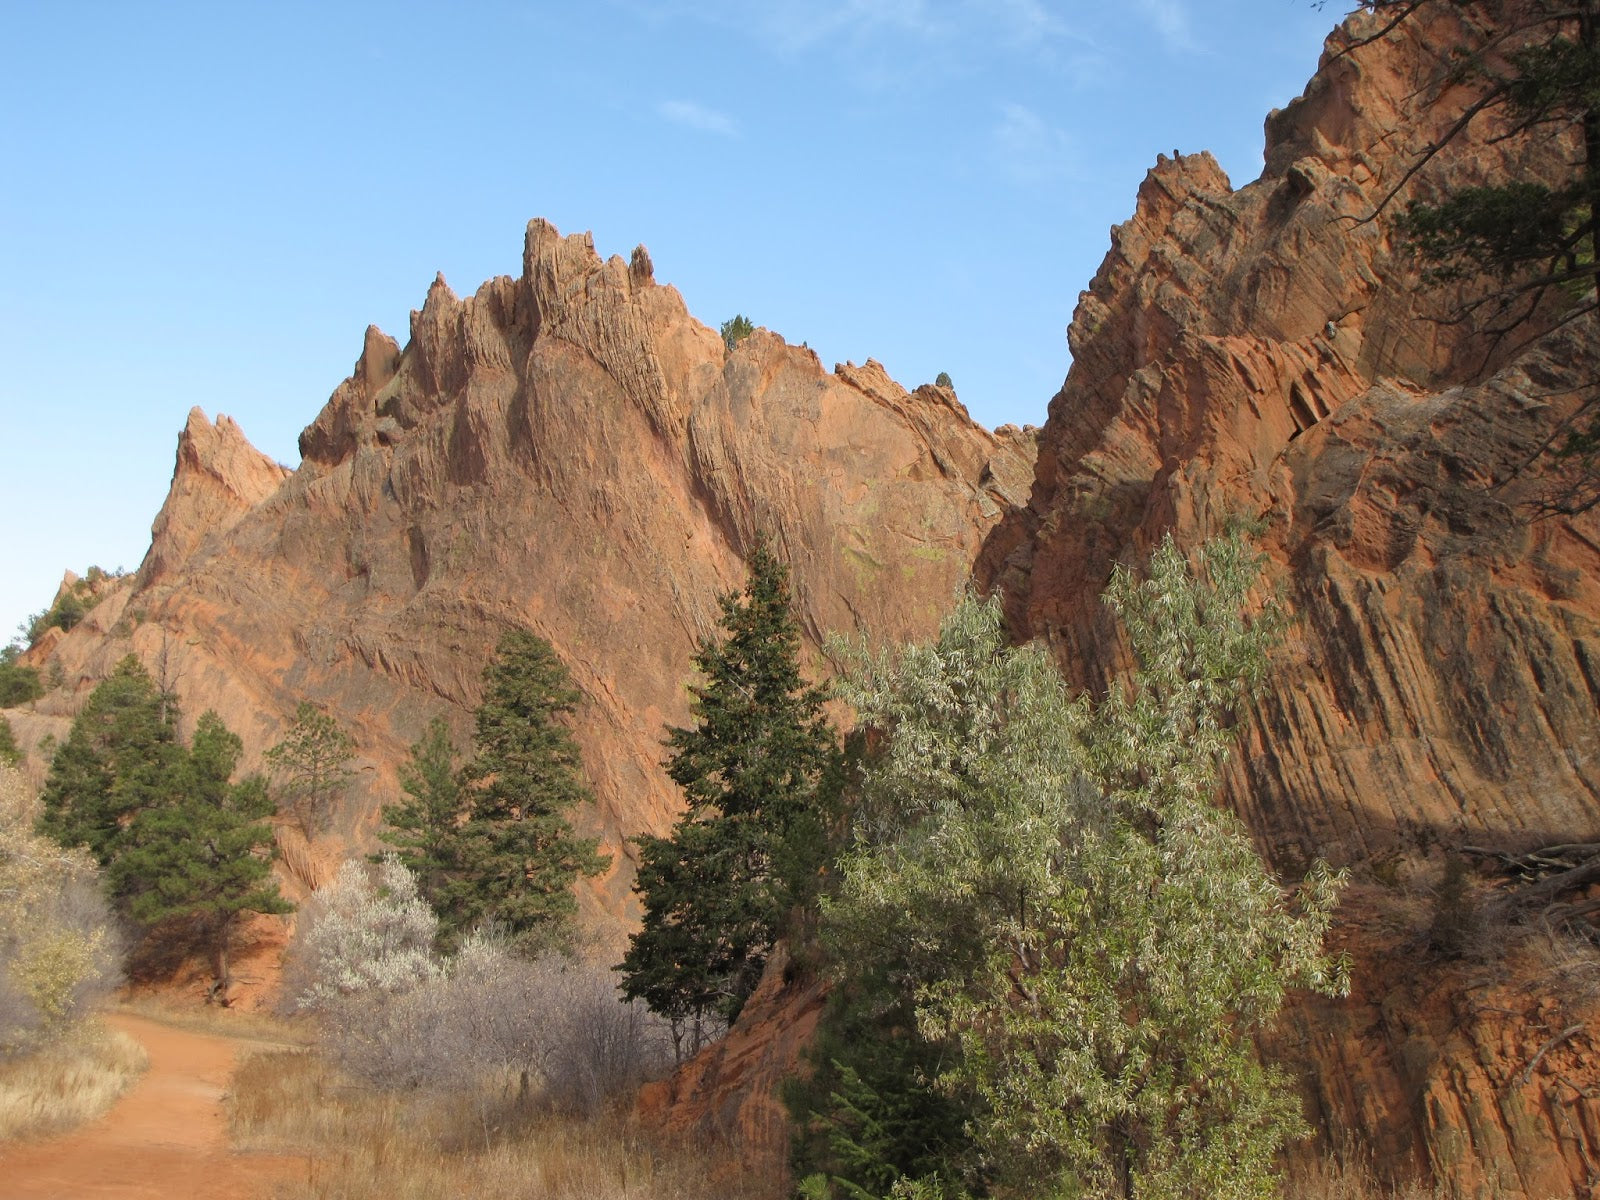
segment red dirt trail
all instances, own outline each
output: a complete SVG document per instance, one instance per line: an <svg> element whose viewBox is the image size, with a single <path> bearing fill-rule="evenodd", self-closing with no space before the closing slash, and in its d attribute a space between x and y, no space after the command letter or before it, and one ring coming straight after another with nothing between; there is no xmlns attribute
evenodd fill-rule
<svg viewBox="0 0 1600 1200"><path fill-rule="evenodd" d="M250 1045L233 1039L183 1030L126 1014L114 1014L107 1020L142 1044L150 1056L148 1071L102 1118L60 1138L0 1147L0 1199L15 1200L252 1200L270 1196L272 1183L305 1174L304 1160L271 1155L235 1153L229 1148L222 1099L241 1048Z"/></svg>

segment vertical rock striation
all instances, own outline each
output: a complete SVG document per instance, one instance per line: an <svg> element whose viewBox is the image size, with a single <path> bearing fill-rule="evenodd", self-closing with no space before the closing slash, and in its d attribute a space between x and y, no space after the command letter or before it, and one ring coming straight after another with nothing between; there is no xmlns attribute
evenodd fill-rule
<svg viewBox="0 0 1600 1200"><path fill-rule="evenodd" d="M1287 1036L1332 1143L1366 1143L1394 1177L1430 1168L1463 1195L1584 1194L1600 1180L1600 1128L1589 1092L1599 1080L1588 1028L1559 1045L1566 1083L1516 1082L1543 1038L1539 1005L1554 1003L1526 965L1496 960L1477 984L1427 952L1425 913L1397 936L1394 914L1441 863L1437 848L1591 841L1600 817L1600 523L1594 516L1532 520L1541 478L1526 467L1600 373L1600 344L1592 319L1561 326L1542 312L1510 338L1495 340L1452 318L1478 281L1429 288L1373 211L1404 181L1398 202L1492 179L1552 177L1569 148L1552 139L1453 143L1409 182L1403 176L1459 111L1442 80L1455 47L1483 43L1478 7L1437 4L1370 45L1376 19L1358 14L1335 32L1304 96L1268 119L1265 173L1237 192L1207 154L1158 160L1072 320L1073 366L1042 431L1032 500L991 533L977 569L984 586L1001 589L1017 636L1042 638L1078 685L1100 690L1126 662L1099 595L1115 562L1139 562L1168 530L1190 546L1240 517L1261 525L1271 578L1297 619L1229 774L1227 796L1277 866L1291 876L1314 856L1359 868L1345 928L1363 972L1351 1003L1297 1009Z"/></svg>

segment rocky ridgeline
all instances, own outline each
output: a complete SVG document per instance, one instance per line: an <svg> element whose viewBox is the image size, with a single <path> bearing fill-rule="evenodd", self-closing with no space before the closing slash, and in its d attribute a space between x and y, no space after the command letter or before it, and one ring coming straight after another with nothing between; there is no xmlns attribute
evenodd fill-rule
<svg viewBox="0 0 1600 1200"><path fill-rule="evenodd" d="M1528 518L1540 481L1519 469L1571 411L1571 393L1596 377L1600 347L1589 323L1530 342L1540 323L1497 343L1447 319L1469 292L1427 287L1380 222L1366 219L1454 115L1448 102L1428 107L1452 48L1479 37L1456 6L1440 6L1383 40L1359 45L1378 25L1359 15L1331 36L1319 70L1300 99L1268 118L1264 175L1236 192L1209 154L1158 159L1072 320L1072 369L1041 432L1033 497L990 533L975 572L983 587L1002 590L1015 634L1044 640L1071 681L1098 691L1127 663L1115 627L1097 600L1115 562L1140 562L1168 530L1190 545L1241 518L1261 525L1269 575L1296 619L1231 770L1227 796L1277 867L1291 877L1318 855L1355 870L1339 936L1358 967L1352 998L1293 1007L1272 1047L1298 1071L1327 1145L1370 1154L1382 1175L1404 1181L1430 1170L1464 1197L1584 1195L1600 1180L1600 1043L1569 1023L1595 1014L1533 949L1505 947L1507 958L1449 964L1427 951L1427 893L1452 847L1592 840L1600 806L1600 520ZM787 1029L815 1019L816 996L776 990L748 1008L735 1035L644 1101L671 1128L741 1128L748 1144L779 1155L784 1135L765 1096L790 1064ZM1548 141L1452 146L1411 181L1406 197L1491 179L1547 175L1564 148Z"/></svg>
<svg viewBox="0 0 1600 1200"><path fill-rule="evenodd" d="M901 389L875 362L825 371L813 353L760 329L729 353L718 334L690 317L676 289L655 284L647 253L602 262L587 236L565 236L540 220L527 229L522 276L495 278L464 300L437 279L413 320L407 347L370 328L356 368L301 437L302 467L288 474L251 448L231 420L192 414L180 441L173 483L142 569L69 634L33 654L60 666L69 684L16 726L25 743L64 729L75 704L131 649L174 686L190 720L211 707L245 740L247 767L280 736L302 698L336 713L358 744L360 776L326 846L287 845L294 883L311 887L352 843L371 844L382 804L398 796L395 769L433 715L446 714L466 744L484 665L504 628L523 625L551 641L586 698L577 733L598 804L577 819L614 857L614 870L583 896L590 930L614 944L631 913L628 836L665 831L680 803L660 764L664 726L686 722L695 642L716 631L717 595L744 581L743 555L765 534L793 567L800 618L814 653L829 630L895 639L929 632L968 576L986 530L1026 498L1032 475L1032 433L979 428L945 388Z"/></svg>
<svg viewBox="0 0 1600 1200"><path fill-rule="evenodd" d="M1261 525L1271 575L1297 619L1231 771L1227 796L1285 874L1318 855L1357 870L1339 934L1358 967L1351 999L1294 1007L1276 1039L1333 1144L1366 1147L1392 1178L1431 1168L1467 1196L1587 1195L1600 1172L1600 1051L1574 998L1534 956L1449 964L1427 954L1416 886L1437 876L1444 847L1590 839L1600 814L1600 520L1526 518L1537 480L1518 469L1570 410L1562 395L1596 377L1600 344L1590 324L1495 344L1447 318L1463 294L1428 289L1371 213L1451 116L1427 102L1452 46L1477 36L1453 4L1367 46L1368 17L1337 30L1304 96L1268 119L1265 174L1236 192L1208 154L1158 160L1072 320L1073 367L1038 437L977 428L943 388L901 389L875 363L825 372L812 353L761 330L730 353L654 275L647 253L601 262L588 240L530 224L520 277L493 279L467 300L435 282L404 347L372 328L354 372L302 436L303 466L288 476L253 451L230 422L191 417L148 559L70 634L34 653L61 666L69 684L14 721L25 743L64 726L75 702L131 648L175 685L190 716L214 706L257 758L305 697L334 710L357 737L366 769L328 847L292 846L295 878L309 886L348 843L369 844L405 748L439 712L464 736L480 673L500 629L525 624L551 641L588 699L578 733L598 800L583 822L616 857L616 869L584 896L590 927L617 934L629 915L627 836L666 828L678 801L660 768L662 727L686 720L690 656L760 530L793 566L800 617L814 655L826 630L862 630L883 641L927 633L969 573L1002 592L1016 633L1048 643L1070 680L1100 689L1125 660L1097 597L1116 561L1138 561L1169 529L1190 544L1241 517ZM730 1038L644 1098L648 1113L675 1130L742 1131L754 1156L781 1156L785 1126L771 1092L815 1020L821 993L787 987L775 968ZM1514 140L1449 148L1408 184L1410 194L1550 170L1561 146Z"/></svg>

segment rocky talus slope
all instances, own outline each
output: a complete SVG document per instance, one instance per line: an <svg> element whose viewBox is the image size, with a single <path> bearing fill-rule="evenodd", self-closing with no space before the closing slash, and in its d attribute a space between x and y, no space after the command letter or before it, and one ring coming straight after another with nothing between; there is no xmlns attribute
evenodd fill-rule
<svg viewBox="0 0 1600 1200"><path fill-rule="evenodd" d="M371 328L353 372L301 437L302 466L288 473L252 449L232 421L193 413L180 441L173 483L144 563L73 630L32 655L67 684L14 722L25 743L65 729L68 715L123 654L134 651L177 690L188 720L213 707L244 740L248 767L279 737L302 698L333 712L355 737L360 774L328 837L309 847L292 828L280 832L292 884L311 886L351 844L371 845L382 805L397 797L395 768L433 715L446 715L466 745L484 666L504 629L524 625L550 640L585 696L576 731L597 803L575 820L613 855L613 870L582 894L590 930L614 943L630 913L630 835L664 831L680 804L660 765L664 727L686 722L695 643L716 631L718 594L743 583L743 555L764 535L792 566L797 606L813 655L829 630L893 639L929 630L968 576L986 530L1026 496L1032 474L1032 433L977 427L947 388L902 389L875 362L825 371L812 352L759 329L730 353L717 333L690 317L677 290L656 283L647 252L602 262L589 241L534 220L526 235L521 276L496 278L463 300L437 279L413 320L407 347Z"/></svg>

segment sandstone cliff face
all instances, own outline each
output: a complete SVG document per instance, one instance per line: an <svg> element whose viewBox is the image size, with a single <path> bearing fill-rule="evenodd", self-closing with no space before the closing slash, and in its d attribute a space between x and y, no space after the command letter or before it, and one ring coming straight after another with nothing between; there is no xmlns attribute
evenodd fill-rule
<svg viewBox="0 0 1600 1200"><path fill-rule="evenodd" d="M1595 327L1583 323L1537 340L1544 317L1499 343L1448 319L1471 290L1427 288L1372 212L1452 117L1452 96L1426 107L1453 47L1481 38L1468 9L1440 6L1388 38L1357 46L1377 25L1360 16L1336 33L1304 97L1268 119L1264 176L1236 192L1208 154L1157 161L1070 326L1074 365L1042 431L1032 500L991 532L976 571L983 586L1002 590L1015 636L1043 639L1078 686L1101 689L1127 662L1099 595L1115 562L1139 563L1167 531L1189 546L1240 517L1262 523L1270 578L1297 618L1231 770L1227 795L1277 866L1291 876L1316 856L1357 868L1338 937L1356 961L1356 992L1349 1000L1295 1005L1269 1047L1300 1071L1323 1147L1369 1155L1387 1178L1435 1177L1455 1196L1589 1195L1600 1179L1600 1045L1590 1033L1597 1010L1591 987L1554 978L1538 936L1509 930L1466 962L1447 962L1428 946L1428 892L1446 847L1591 840L1600 804L1600 523L1592 516L1529 522L1541 479L1522 470L1600 368ZM666 1120L711 1133L738 1116L747 1142L770 1140L765 1109L740 1106L793 1067L793 1057L751 1054L750 1045L784 1046L777 1031L812 1016L807 995L779 990L748 1006L733 1037L679 1074ZM1411 181L1401 199L1504 176L1538 178L1561 147L1514 142L1451 148Z"/></svg>
<svg viewBox="0 0 1600 1200"><path fill-rule="evenodd" d="M1032 473L1031 434L980 429L943 388L905 392L874 363L825 372L811 352L760 330L729 354L718 335L690 317L675 289L655 284L647 254L602 263L589 242L536 221L528 227L521 277L494 279L463 300L438 279L413 319L407 347L370 328L356 368L301 437L302 467L287 474L250 449L231 421L191 415L150 553L128 593L50 650L79 697L131 649L176 687L189 720L214 707L245 742L247 767L277 738L301 698L335 712L357 740L359 779L327 845L308 847L286 832L287 867L299 886L313 885L350 843L371 844L381 804L396 798L395 768L433 715L445 713L466 744L483 668L504 629L524 625L550 640L586 698L576 729L597 801L576 823L602 837L614 869L584 896L586 918L602 939L615 940L630 908L629 835L663 831L681 802L659 766L665 725L686 722L695 642L716 632L716 595L743 582L743 556L763 533L790 564L800 618L813 647L832 629L893 639L928 630L968 575L984 531L1025 496Z"/></svg>
<svg viewBox="0 0 1600 1200"><path fill-rule="evenodd" d="M1238 516L1262 522L1271 578L1297 619L1231 771L1227 795L1277 866L1291 874L1318 855L1404 889L1428 881L1443 847L1590 840L1600 814L1600 527L1594 516L1529 521L1540 480L1521 470L1600 370L1600 339L1587 321L1534 340L1540 321L1497 343L1447 319L1467 293L1426 288L1379 221L1364 221L1453 114L1450 102L1424 107L1452 49L1479 36L1459 6L1439 6L1373 45L1355 45L1376 23L1360 16L1336 33L1305 96L1269 119L1266 173L1237 192L1206 154L1158 162L1073 317L1074 364L1042 433L1033 500L992 534L978 567L984 584L1001 589L1017 635L1045 639L1071 680L1098 689L1124 664L1114 630L1096 599L1116 561L1139 562L1166 531L1191 546ZM1539 1044L1536 997L1501 1003L1510 1020L1418 941L1351 918L1368 936L1357 999L1293 1017L1331 1140L1373 1143L1384 1169L1399 1176L1428 1166L1464 1195L1588 1194L1600 1154L1590 1092L1598 1080L1587 1032L1565 1041L1568 1083L1515 1082ZM1476 143L1449 148L1409 184L1403 198L1491 178L1540 177L1560 146Z"/></svg>

